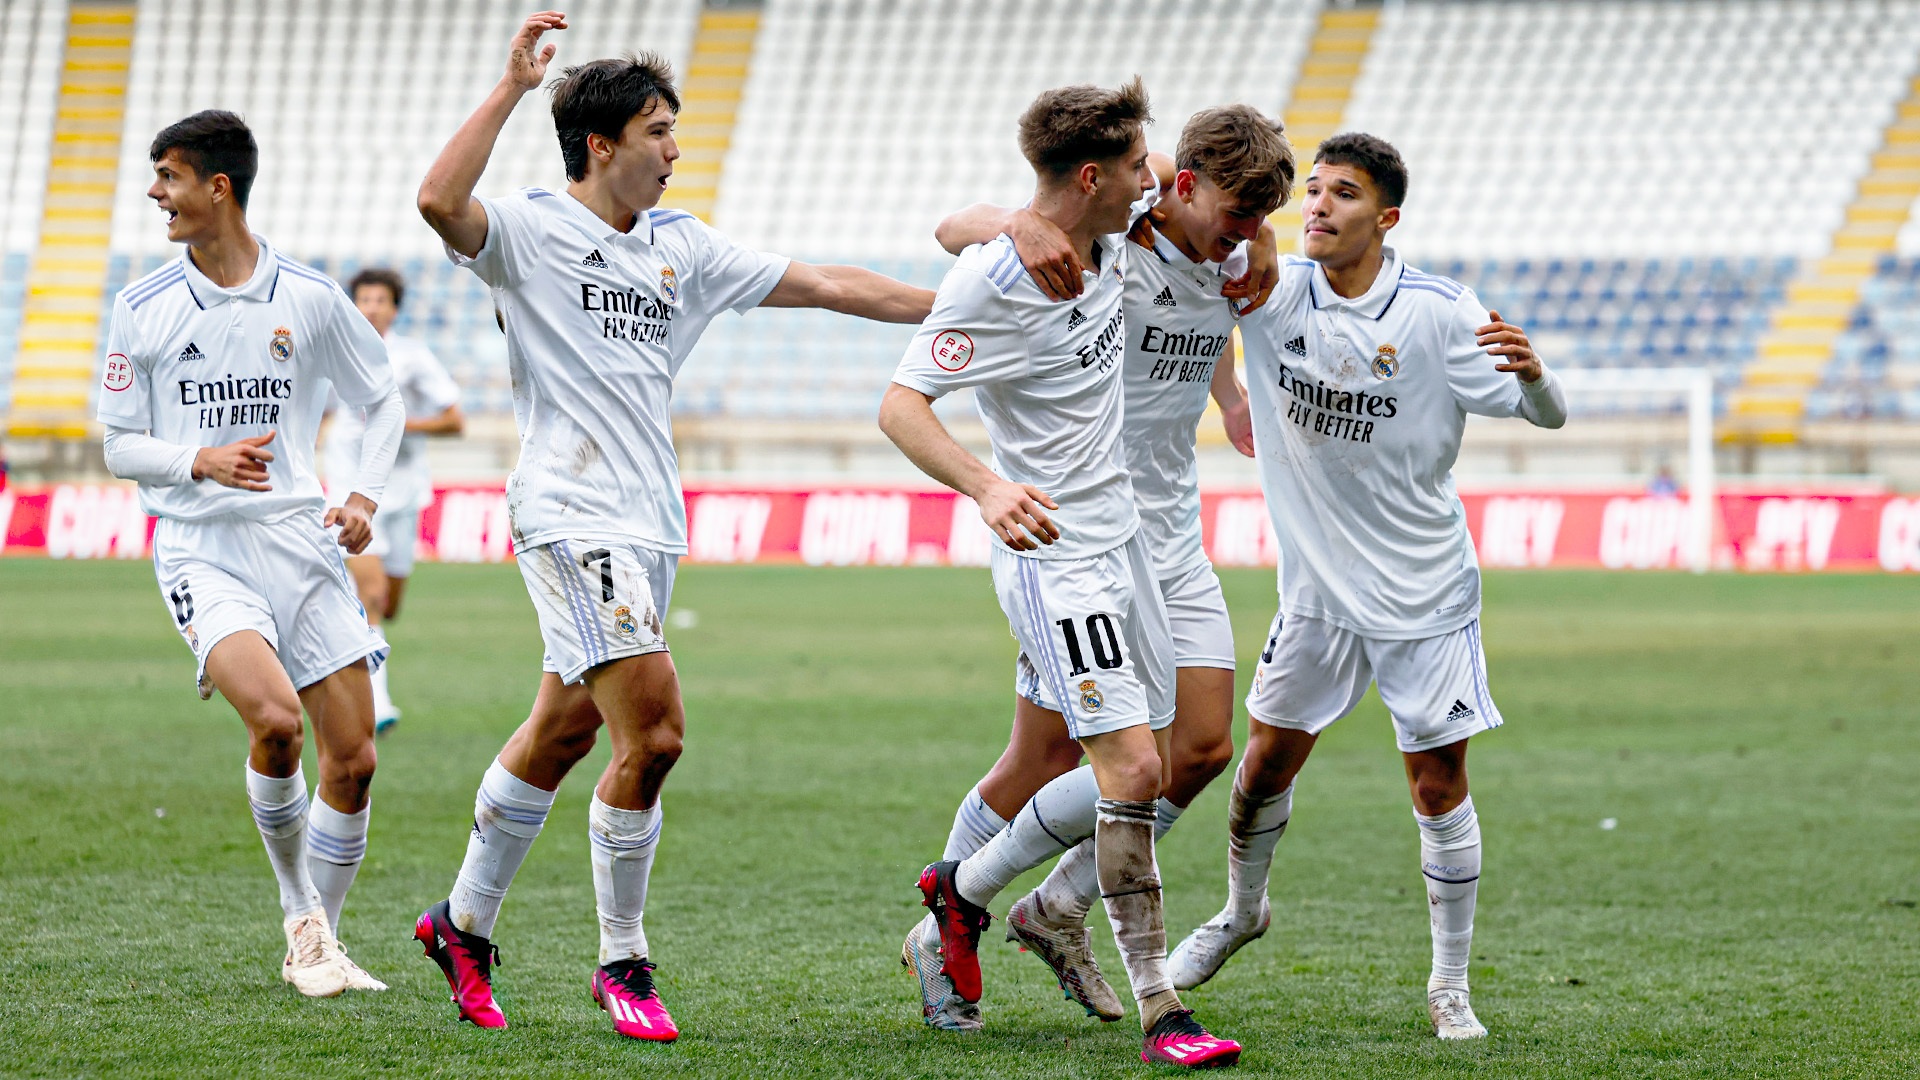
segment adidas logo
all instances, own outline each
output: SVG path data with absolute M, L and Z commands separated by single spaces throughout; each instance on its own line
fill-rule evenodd
M 204 359 L 204 353 L 198 348 L 196 343 L 190 341 L 189 344 L 181 351 L 179 359 L 183 362 L 188 362 Z
M 1164 288 L 1152 301 L 1155 306 L 1166 307 L 1176 307 L 1177 303 L 1171 291 L 1170 286 Z
M 605 269 L 609 266 L 599 251 L 595 248 L 583 259 L 582 264 L 588 267 Z
M 1474 710 L 1466 705 L 1463 701 L 1457 699 L 1453 705 L 1446 719 L 1448 723 L 1455 723 L 1470 719 L 1475 715 Z
M 1070 330 L 1074 329 L 1088 321 L 1086 316 L 1076 307 L 1072 309 L 1068 318 L 1067 327 Z
M 1289 352 L 1305 358 L 1307 354 L 1304 336 L 1301 337 L 1297 337 L 1287 342 L 1284 347 Z

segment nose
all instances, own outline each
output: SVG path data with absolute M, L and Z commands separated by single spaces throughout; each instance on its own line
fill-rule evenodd
M 669 133 L 666 140 L 664 150 L 665 160 L 670 163 L 677 160 L 681 155 L 676 139 Z

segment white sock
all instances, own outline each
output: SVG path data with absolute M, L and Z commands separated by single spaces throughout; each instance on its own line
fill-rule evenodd
M 376 720 L 397 715 L 389 690 L 389 663 L 380 663 L 370 673 L 370 680 L 374 713 Z M 384 631 L 380 628 L 374 628 L 377 635 L 385 642 Z
M 556 795 L 516 778 L 496 759 L 485 773 L 476 796 L 473 828 L 464 860 L 450 897 L 450 918 L 458 929 L 490 938 L 507 889 L 543 825 Z
M 320 895 L 331 926 L 338 938 L 342 910 L 346 896 L 354 881 L 364 857 L 370 816 L 370 804 L 355 814 L 346 814 L 332 807 L 317 794 L 312 800 L 307 825 L 307 864 L 312 881 Z
M 1095 843 L 1100 893 L 1139 1009 L 1142 1029 L 1149 1031 L 1167 1011 L 1180 1006 L 1166 970 L 1166 938 L 1161 889 L 1153 839 L 1158 817 L 1153 802 L 1099 799 Z
M 1290 819 L 1294 784 L 1276 795 L 1255 798 L 1246 795 L 1236 780 L 1230 795 L 1229 826 L 1229 885 L 1228 912 L 1233 923 L 1246 928 L 1257 924 L 1267 894 L 1270 870 L 1275 848 Z
M 1481 832 L 1470 794 L 1457 808 L 1444 814 L 1430 817 L 1414 813 L 1420 832 L 1422 867 L 1428 898 L 1433 950 L 1432 968 L 1428 985 L 1429 992 L 1439 989 L 1468 990 L 1468 964 L 1471 947 L 1473 917 L 1482 862 Z
M 292 777 L 272 778 L 255 772 L 249 764 L 246 768 L 246 787 L 252 813 L 279 885 L 281 908 L 286 919 L 322 908 L 322 901 L 309 872 L 306 856 L 308 798 L 302 770 L 298 767 Z
M 942 859 L 943 861 L 962 860 L 975 853 L 1007 825 L 1007 820 L 1001 817 L 983 800 L 977 783 L 963 800 L 956 812 Z
M 603 965 L 617 961 L 646 959 L 649 953 L 642 922 L 649 878 L 659 840 L 663 818 L 661 802 L 646 810 L 619 809 L 604 803 L 596 795 L 590 806 L 589 835 L 600 932 L 599 963 Z
M 1081 842 L 1063 856 L 1036 891 L 1043 916 L 1059 925 L 1079 925 L 1084 923 L 1100 891 L 1094 841 L 1090 839 Z M 1167 833 L 1185 810 L 1163 796 L 1158 800 L 1154 834 L 1156 845 Z
M 1094 833 L 1099 792 L 1091 765 L 1083 765 L 1047 783 L 1015 817 L 1011 823 L 972 855 L 961 862 L 956 874 L 956 885 L 962 896 L 974 903 L 985 907 L 998 893 L 1021 874 L 1066 851 Z

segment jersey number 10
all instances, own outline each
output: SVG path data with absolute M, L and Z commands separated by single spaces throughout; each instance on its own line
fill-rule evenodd
M 1096 613 L 1086 618 L 1085 623 L 1095 665 L 1104 670 L 1118 668 L 1123 662 L 1121 647 L 1112 620 L 1108 614 Z M 1061 619 L 1056 624 L 1061 628 L 1072 669 L 1069 674 L 1075 676 L 1087 673 L 1090 669 L 1086 666 L 1076 625 L 1074 619 Z

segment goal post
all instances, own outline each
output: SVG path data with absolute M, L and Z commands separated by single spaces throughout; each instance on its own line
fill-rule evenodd
M 1716 491 L 1713 446 L 1714 412 L 1714 382 L 1711 370 L 1695 366 L 1658 369 L 1589 369 L 1555 370 L 1568 393 L 1570 413 L 1582 412 L 1582 396 L 1680 398 L 1686 402 L 1688 420 L 1687 435 L 1688 562 L 1694 573 L 1703 573 L 1711 568 Z

